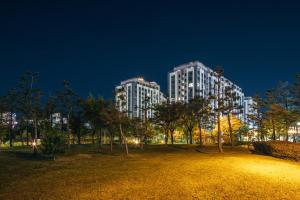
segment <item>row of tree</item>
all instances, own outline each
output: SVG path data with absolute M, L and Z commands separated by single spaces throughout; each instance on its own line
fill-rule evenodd
M 92 139 L 92 143 L 95 143 L 96 135 L 100 148 L 102 143 L 102 137 L 104 132 L 110 136 L 110 143 L 112 148 L 116 132 L 120 144 L 125 146 L 126 152 L 128 152 L 126 136 L 131 135 L 137 137 L 142 148 L 144 142 L 160 128 L 165 134 L 165 144 L 171 136 L 171 143 L 174 144 L 174 131 L 180 127 L 183 129 L 187 137 L 187 142 L 193 143 L 193 135 L 195 126 L 198 126 L 200 132 L 199 143 L 203 145 L 203 131 L 213 126 L 215 117 L 219 120 L 222 114 L 227 114 L 229 126 L 231 121 L 231 116 L 235 115 L 234 111 L 240 109 L 237 103 L 238 99 L 232 87 L 227 87 L 225 91 L 225 95 L 221 95 L 221 82 L 222 70 L 216 70 L 216 74 L 218 78 L 217 87 L 215 92 L 215 96 L 206 99 L 198 97 L 189 103 L 184 104 L 167 102 L 152 108 L 147 103 L 147 98 L 144 99 L 144 106 L 142 109 L 146 114 L 148 109 L 155 109 L 155 116 L 152 120 L 145 117 L 142 119 L 129 119 L 126 109 L 120 109 L 126 104 L 125 97 L 121 97 L 121 102 L 106 101 L 102 97 L 96 98 L 90 95 L 86 100 L 75 94 L 68 81 L 63 81 L 63 87 L 58 91 L 50 95 L 46 95 L 38 88 L 39 74 L 35 72 L 27 72 L 21 76 L 19 83 L 4 96 L 0 97 L 1 130 L 1 134 L 0 138 L 3 143 L 8 137 L 10 146 L 13 146 L 13 139 L 19 136 L 21 143 L 28 145 L 33 142 L 42 137 L 44 133 L 51 131 L 53 129 L 62 133 L 66 136 L 68 148 L 74 140 L 74 136 L 77 137 L 77 143 L 80 144 L 82 135 L 89 134 Z M 53 121 L 53 114 L 58 113 L 59 123 Z M 218 132 L 219 143 L 221 144 L 221 127 L 219 127 Z M 230 126 L 229 127 L 232 145 L 233 133 Z M 214 106 L 211 105 L 213 100 L 218 103 Z
M 154 123 L 161 126 L 163 128 L 165 135 L 165 142 L 167 145 L 169 137 L 171 137 L 171 143 L 174 144 L 174 131 L 180 127 L 181 127 L 185 134 L 187 143 L 192 144 L 194 143 L 193 138 L 196 126 L 199 132 L 199 144 L 203 145 L 206 131 L 211 129 L 211 133 L 215 129 L 219 151 L 222 152 L 223 137 L 225 130 L 228 132 L 231 146 L 235 144 L 236 131 L 242 127 L 242 122 L 237 129 L 233 127 L 233 119 L 240 121 L 237 116 L 240 117 L 243 111 L 243 107 L 241 104 L 240 96 L 238 96 L 233 85 L 227 84 L 223 92 L 220 88 L 224 88 L 224 84 L 221 80 L 223 73 L 223 68 L 217 68 L 214 73 L 217 78 L 215 85 L 216 85 L 214 92 L 210 93 L 208 97 L 204 98 L 200 96 L 196 97 L 187 103 L 175 102 L 177 103 L 167 102 L 157 106 L 155 114 Z M 226 121 L 227 127 L 222 126 L 222 120 L 226 115 Z
M 289 138 L 288 131 L 291 127 L 296 126 L 299 119 L 300 75 L 298 75 L 296 83 L 292 85 L 282 82 L 275 88 L 267 92 L 265 97 L 255 96 L 251 115 L 248 116 L 253 126 L 249 127 L 238 118 L 243 111 L 241 102 L 232 85 L 227 85 L 223 91 L 222 79 L 223 71 L 220 67 L 213 72 L 217 78 L 214 91 L 210 94 L 208 98 L 196 97 L 188 103 L 167 102 L 151 107 L 147 96 L 143 101 L 144 107 L 140 109 L 144 112 L 143 118 L 130 118 L 126 109 L 126 96 L 119 96 L 119 102 L 115 102 L 91 95 L 84 99 L 76 94 L 68 81 L 64 81 L 61 89 L 53 94 L 47 96 L 38 88 L 39 74 L 34 72 L 26 72 L 20 79 L 19 84 L 4 96 L 0 97 L 0 114 L 1 118 L 0 129 L 0 138 L 1 142 L 8 140 L 11 147 L 13 146 L 13 140 L 19 137 L 20 143 L 28 145 L 34 142 L 39 138 L 43 139 L 49 132 L 59 132 L 65 136 L 68 148 L 73 143 L 81 144 L 82 136 L 88 136 L 93 144 L 97 144 L 100 150 L 103 144 L 104 136 L 109 139 L 110 149 L 112 152 L 116 137 L 119 144 L 128 155 L 127 141 L 129 136 L 135 138 L 141 149 L 148 139 L 160 133 L 164 133 L 164 144 L 175 143 L 175 131 L 182 130 L 186 138 L 186 142 L 190 144 L 197 142 L 202 146 L 209 129 L 213 140 L 218 144 L 219 152 L 223 151 L 222 144 L 227 133 L 230 145 L 234 145 L 237 139 L 237 134 L 245 134 L 248 138 L 263 140 L 271 139 L 275 140 L 284 135 Z M 148 119 L 147 114 L 149 109 L 154 109 L 154 118 Z M 53 121 L 55 112 L 61 121 Z M 196 129 L 198 132 L 198 140 L 194 141 Z M 124 92 L 118 90 L 118 94 L 124 94 Z
M 295 143 L 296 139 L 299 133 L 297 133 L 299 128 L 300 114 L 300 74 L 296 75 L 296 80 L 294 84 L 290 84 L 287 82 L 279 82 L 277 86 L 273 89 L 269 90 L 263 95 L 256 95 L 253 100 L 254 100 L 253 113 L 249 117 L 254 124 L 253 129 L 258 135 L 258 140 L 283 140 L 288 141 L 292 138 Z M 292 131 L 289 130 L 294 130 L 292 135 L 288 134 Z

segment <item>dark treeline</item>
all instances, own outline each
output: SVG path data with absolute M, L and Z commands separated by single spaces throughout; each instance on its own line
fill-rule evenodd
M 278 140 L 284 137 L 287 141 L 291 136 L 295 142 L 298 135 L 297 130 L 293 135 L 289 135 L 289 130 L 293 128 L 298 129 L 300 105 L 299 101 L 300 95 L 300 74 L 293 85 L 286 82 L 280 82 L 278 86 L 266 92 L 264 96 L 255 95 L 251 116 L 248 116 L 252 127 L 237 118 L 243 111 L 242 106 L 238 103 L 240 99 L 235 93 L 233 87 L 227 86 L 221 95 L 221 78 L 223 73 L 223 69 L 216 69 L 215 74 L 217 78 L 215 92 L 208 98 L 197 97 L 188 103 L 171 103 L 167 101 L 154 107 L 147 103 L 148 99 L 144 99 L 144 106 L 143 110 L 146 114 L 149 109 L 155 109 L 155 116 L 150 119 L 146 117 L 133 119 L 128 117 L 126 109 L 126 98 L 121 91 L 116 91 L 120 96 L 120 103 L 91 95 L 86 98 L 78 96 L 68 81 L 63 81 L 61 88 L 53 94 L 47 95 L 38 88 L 39 74 L 34 72 L 27 72 L 22 75 L 18 84 L 5 95 L 0 97 L 0 112 L 1 116 L 0 131 L 0 143 L 8 142 L 11 147 L 17 142 L 24 146 L 29 146 L 41 140 L 43 145 L 52 149 L 47 151 L 53 152 L 56 147 L 50 143 L 63 143 L 68 149 L 73 144 L 91 143 L 97 146 L 100 151 L 104 143 L 109 145 L 111 153 L 115 144 L 121 146 L 125 153 L 128 154 L 128 140 L 134 138 L 134 143 L 141 148 L 154 137 L 161 134 L 165 144 L 174 144 L 176 139 L 175 134 L 179 130 L 183 133 L 186 143 L 190 144 L 197 143 L 202 146 L 209 140 L 218 144 L 219 152 L 223 151 L 222 144 L 227 137 L 229 144 L 234 145 L 245 136 L 248 141 L 254 140 Z
M 288 141 L 293 140 L 293 142 L 297 142 L 297 137 L 299 137 L 300 117 L 300 74 L 296 75 L 296 80 L 294 84 L 291 84 L 287 82 L 279 82 L 277 86 L 272 89 L 268 90 L 264 95 L 255 95 L 253 99 L 255 103 L 254 104 L 253 109 L 254 113 L 249 116 L 249 118 L 253 123 L 255 125 L 254 128 L 257 134 L 257 140 L 263 141 L 268 140 L 279 140 Z M 250 137 L 254 137 L 253 133 Z

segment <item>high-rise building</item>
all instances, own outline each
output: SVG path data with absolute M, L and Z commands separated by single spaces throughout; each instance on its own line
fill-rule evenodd
M 122 81 L 120 85 L 116 87 L 116 94 L 115 96 L 118 109 L 127 113 L 129 117 L 135 118 L 139 118 L 144 119 L 145 117 L 150 118 L 154 117 L 154 111 L 152 107 L 163 102 L 166 100 L 163 94 L 160 90 L 160 86 L 155 82 L 149 82 L 141 78 L 133 78 L 125 81 Z
M 255 127 L 255 123 L 251 120 L 250 121 L 249 115 L 253 115 L 257 113 L 258 112 L 256 112 L 254 107 L 255 103 L 252 97 L 245 97 L 244 100 L 244 122 L 246 122 L 249 126 L 249 128 L 253 128 Z
M 187 63 L 176 67 L 169 73 L 168 78 L 168 86 L 169 96 L 170 102 L 188 102 L 196 97 L 200 97 L 207 98 L 212 95 L 215 95 L 217 91 L 217 84 L 218 78 L 213 70 L 205 65 L 198 61 Z M 225 93 L 225 88 L 228 86 L 232 87 L 234 92 L 238 98 L 236 100 L 237 105 L 244 106 L 244 94 L 241 88 L 223 76 L 221 78 L 221 97 L 223 97 Z M 244 119 L 244 115 L 243 112 L 237 116 L 241 119 Z M 216 102 L 214 99 L 212 102 L 213 107 L 216 107 Z
M 11 124 L 13 129 L 14 128 L 16 127 L 18 123 L 17 121 L 17 117 L 16 113 L 6 112 L 2 113 L 0 113 L 0 118 L 1 122 L 7 125 L 10 125 L 8 124 L 13 123 Z

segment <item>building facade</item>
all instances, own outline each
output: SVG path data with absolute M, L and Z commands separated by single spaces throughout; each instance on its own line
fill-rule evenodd
M 115 90 L 116 94 L 115 95 L 115 99 L 117 106 L 119 110 L 127 113 L 129 117 L 134 118 L 138 118 L 145 119 L 145 117 L 150 118 L 154 117 L 154 111 L 152 107 L 163 102 L 166 100 L 163 94 L 160 90 L 160 86 L 155 82 L 149 82 L 141 78 L 132 78 L 121 82 L 119 86 L 117 86 Z
M 188 102 L 196 97 L 208 98 L 217 94 L 217 84 L 218 78 L 213 70 L 205 65 L 198 61 L 194 62 L 187 63 L 176 67 L 168 74 L 168 90 L 170 102 Z M 244 94 L 241 88 L 223 76 L 221 78 L 221 99 L 225 94 L 225 88 L 230 86 L 237 97 L 236 103 L 242 107 L 244 106 Z M 244 112 L 242 112 L 237 116 L 244 121 Z M 216 100 L 212 100 L 212 106 L 214 107 L 218 106 Z
M 243 106 L 244 114 L 244 122 L 246 122 L 249 126 L 250 130 L 251 129 L 255 128 L 255 124 L 251 119 L 250 121 L 249 115 L 253 115 L 258 112 L 255 111 L 254 105 L 255 103 L 252 97 L 245 97 L 244 100 L 244 108 Z
M 0 122 L 8 126 L 11 123 L 12 128 L 15 128 L 16 127 L 18 123 L 17 121 L 17 117 L 16 113 L 6 112 L 4 113 L 0 113 Z

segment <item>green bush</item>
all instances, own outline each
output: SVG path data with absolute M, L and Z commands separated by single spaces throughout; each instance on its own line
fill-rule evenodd
M 65 136 L 60 133 L 56 131 L 48 131 L 44 136 L 41 142 L 41 149 L 44 154 L 49 155 L 54 155 L 57 153 L 64 153 L 65 151 Z
M 286 159 L 291 159 L 299 161 L 300 159 L 300 144 L 288 142 L 278 141 L 269 141 L 267 142 L 254 142 L 253 145 L 254 149 L 256 152 L 275 157 Z
M 236 144 L 239 145 L 248 145 L 250 143 L 251 145 L 251 142 L 245 141 L 237 141 Z

